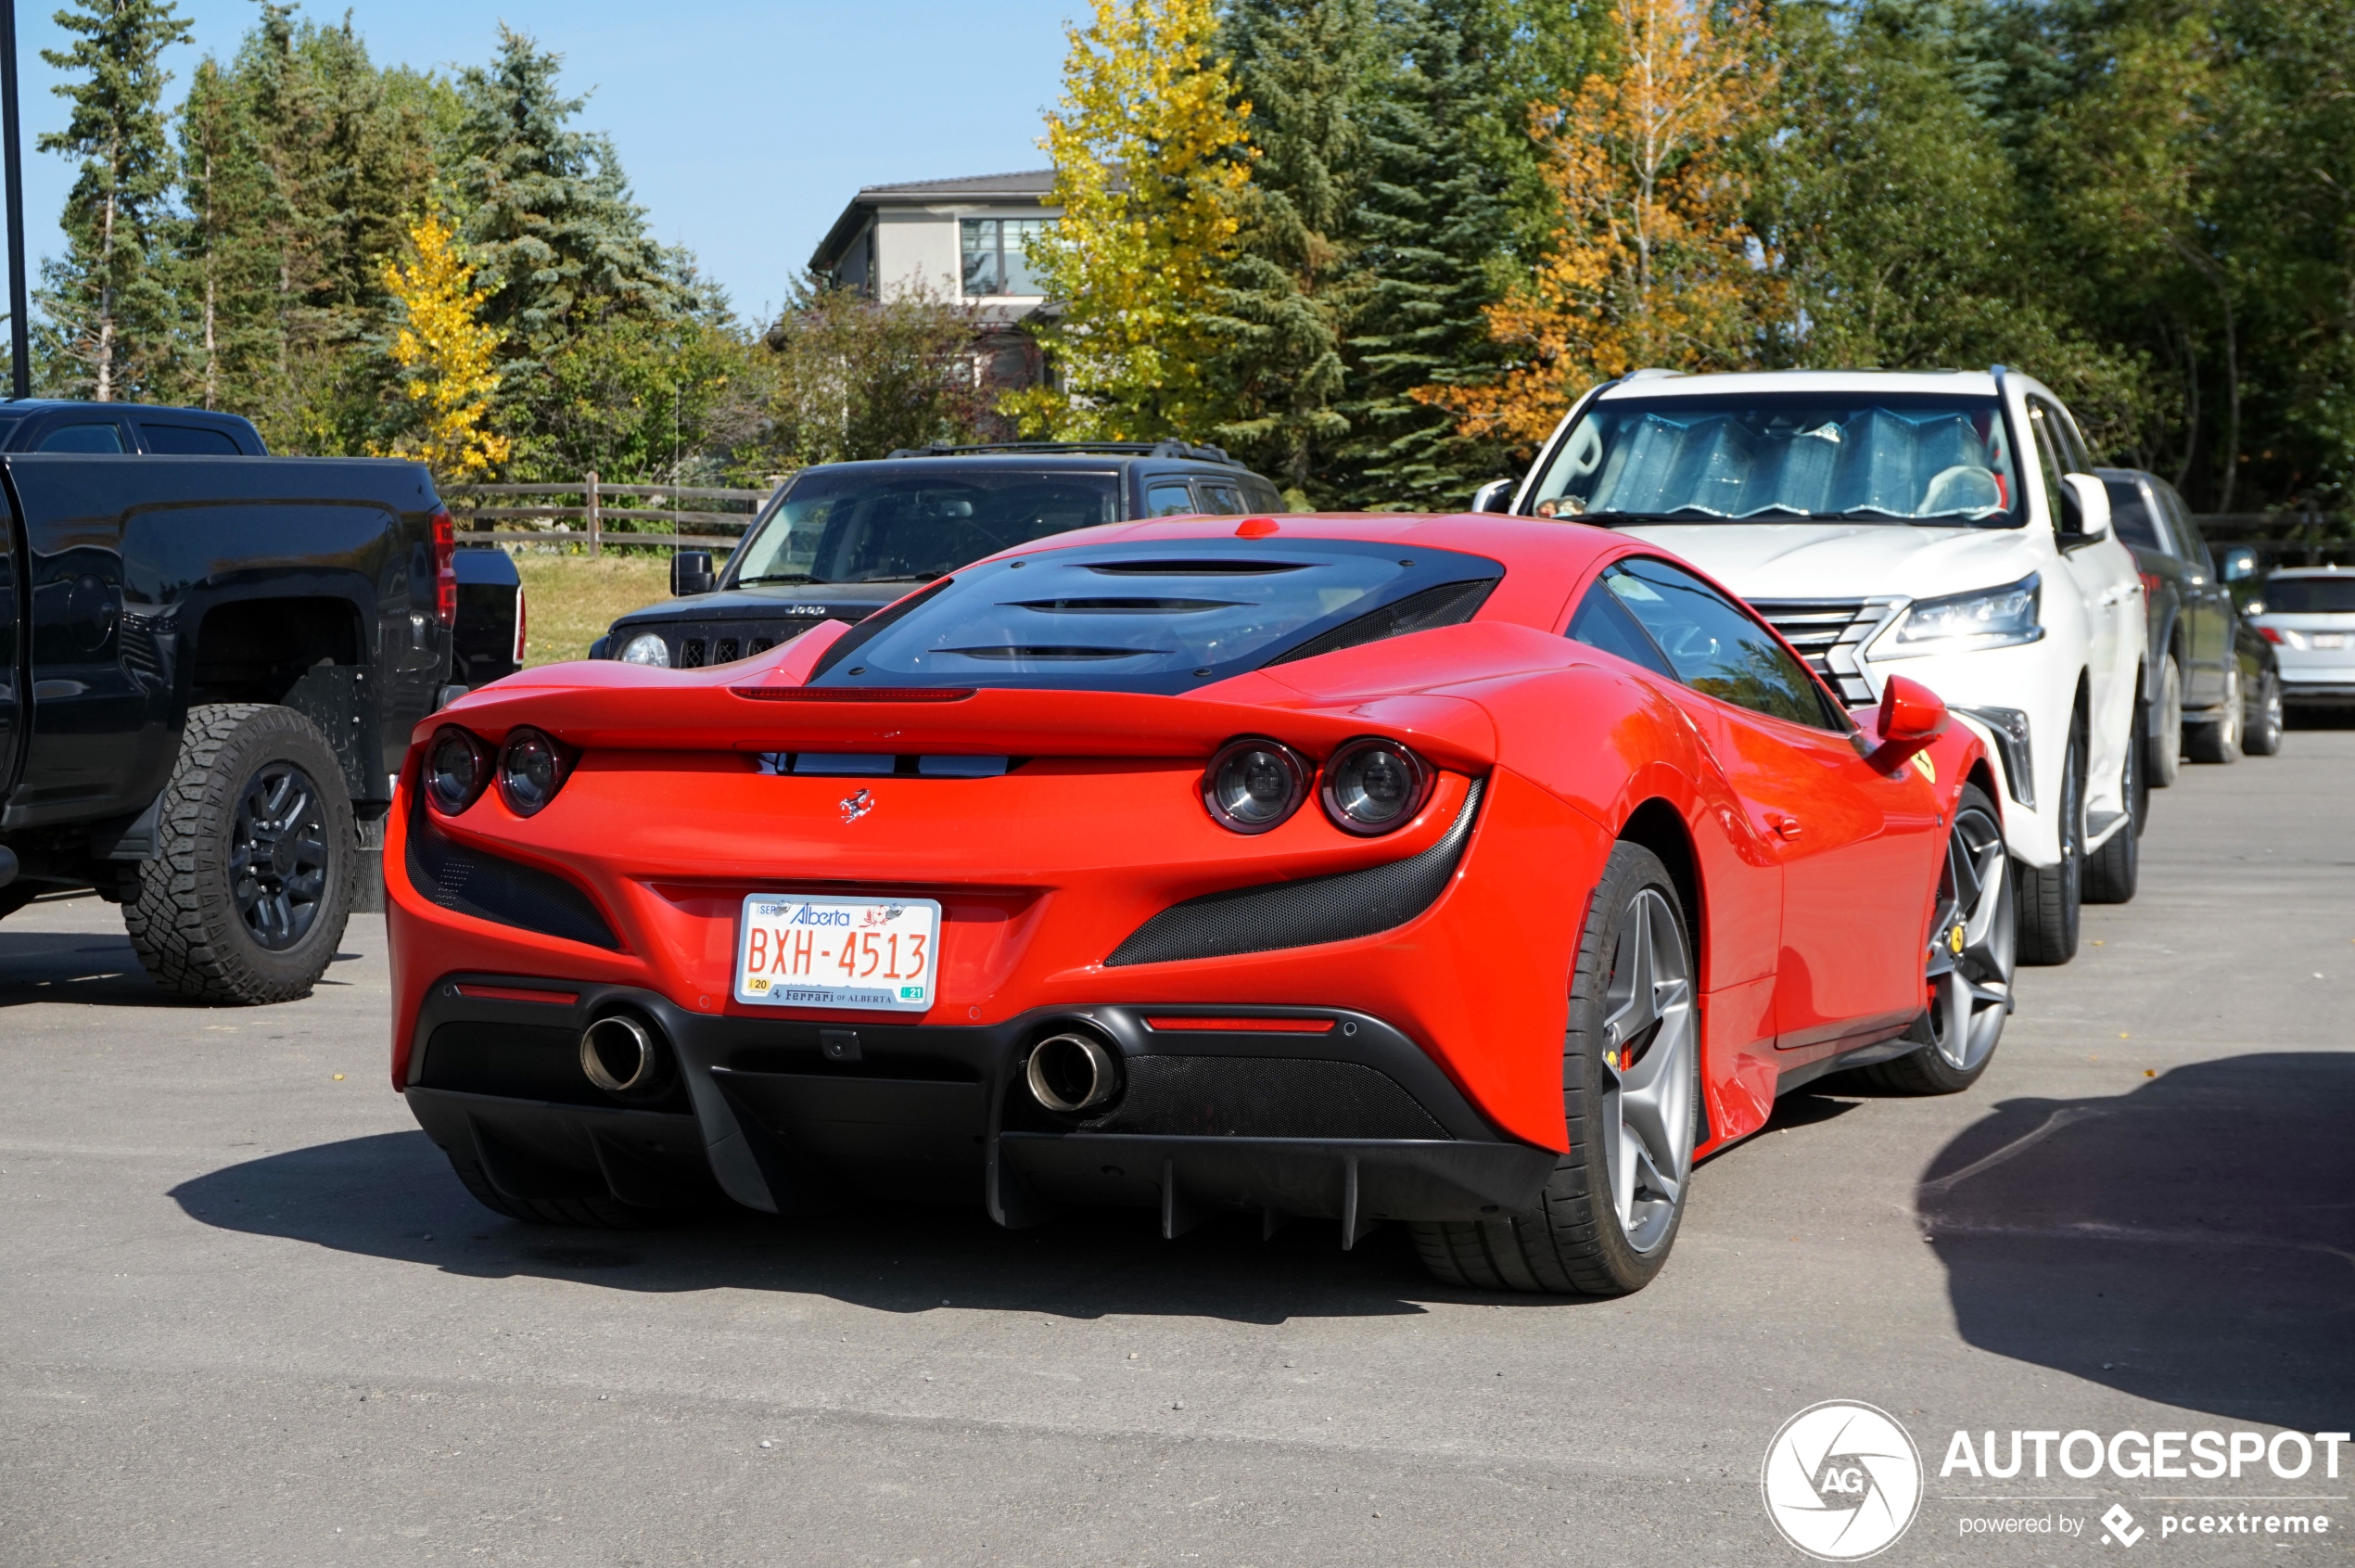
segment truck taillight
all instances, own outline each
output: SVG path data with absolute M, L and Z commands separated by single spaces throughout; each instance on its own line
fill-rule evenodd
M 444 628 L 455 626 L 458 601 L 458 585 L 454 563 L 456 550 L 454 522 L 446 507 L 438 507 L 431 516 L 431 537 L 436 582 L 435 617 Z
M 2148 571 L 2141 571 L 2139 575 L 2144 588 L 2146 603 L 2156 605 L 2159 599 L 2162 583 L 2158 575 Z
M 524 588 L 518 584 L 516 600 L 516 631 L 514 654 L 514 660 L 519 668 L 525 662 L 527 644 L 527 599 Z

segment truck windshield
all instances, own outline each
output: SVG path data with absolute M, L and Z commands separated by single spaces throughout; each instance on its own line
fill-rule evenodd
M 1015 687 L 1178 694 L 1270 664 L 1470 619 L 1504 570 L 1496 561 L 1464 553 L 1347 541 L 1224 538 L 1076 546 L 978 565 L 862 622 L 828 649 L 811 685 Z
M 1553 454 L 1534 496 L 1534 512 L 1542 516 L 1579 516 L 1598 523 L 1828 520 L 1914 523 L 1945 527 L 2016 527 L 2022 521 L 2018 469 L 2006 425 L 1994 397 L 1902 394 L 1782 393 L 1598 400 Z
M 925 460 L 916 465 L 825 466 L 804 473 L 757 528 L 743 554 L 731 585 L 929 581 L 987 555 L 1050 534 L 1119 520 L 1119 476 L 1114 472 L 1022 471 Z

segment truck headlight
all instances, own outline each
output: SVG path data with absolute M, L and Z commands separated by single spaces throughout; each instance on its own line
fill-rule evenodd
M 632 638 L 625 644 L 619 657 L 621 662 L 657 668 L 669 668 L 670 658 L 667 644 L 659 633 L 646 632 Z
M 2040 624 L 2041 577 L 2035 574 L 2005 587 L 1915 602 L 1907 610 L 1892 636 L 1882 641 L 1872 656 L 1879 659 L 1910 657 L 2030 644 L 2040 640 L 2044 632 Z

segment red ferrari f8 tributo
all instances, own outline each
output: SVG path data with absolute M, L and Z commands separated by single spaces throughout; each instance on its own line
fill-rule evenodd
M 1962 1090 L 1983 1071 L 2008 1012 L 2014 921 L 1995 795 L 1979 739 L 1907 681 L 1853 718 L 1771 629 L 1708 579 L 1638 542 L 1574 523 L 1487 516 L 1152 519 L 1050 538 L 942 577 L 853 628 L 829 622 L 763 657 L 699 670 L 583 662 L 527 671 L 457 702 L 415 732 L 388 835 L 395 1086 L 482 1203 L 527 1220 L 627 1225 L 722 1195 L 783 1213 L 874 1198 L 977 1201 L 1012 1227 L 1076 1203 L 1145 1206 L 1173 1236 L 1213 1209 L 1338 1220 L 1343 1246 L 1383 1219 L 1409 1221 L 1431 1269 L 1456 1285 L 1613 1294 L 1645 1285 L 1670 1253 L 1697 1158 L 1759 1128 L 1777 1094 L 1838 1068 L 1920 1094 Z

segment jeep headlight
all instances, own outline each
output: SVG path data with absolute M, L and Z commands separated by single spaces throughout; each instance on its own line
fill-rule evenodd
M 1891 637 L 1884 639 L 1872 657 L 1886 659 L 1978 650 L 2033 643 L 2044 634 L 2039 621 L 2041 578 L 2033 574 L 2016 583 L 1999 588 L 1919 601 L 1910 606 Z
M 659 634 L 646 631 L 628 641 L 619 657 L 621 662 L 658 668 L 669 668 L 670 659 L 667 644 Z

